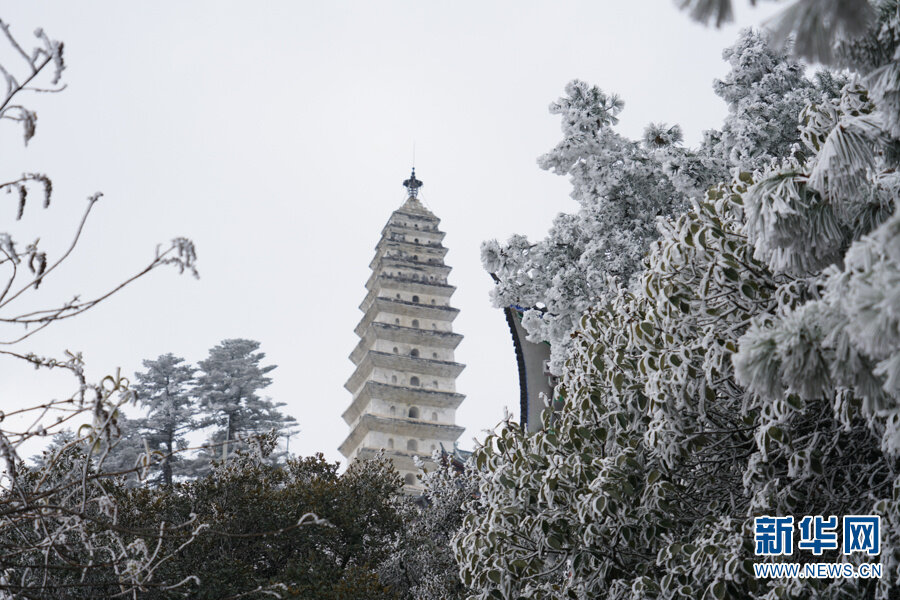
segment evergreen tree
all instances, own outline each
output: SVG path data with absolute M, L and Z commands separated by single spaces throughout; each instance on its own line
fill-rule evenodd
M 116 418 L 114 428 L 116 433 L 108 443 L 99 445 L 90 456 L 90 468 L 106 476 L 114 474 L 124 474 L 125 484 L 130 487 L 138 486 L 159 463 L 159 459 L 148 453 L 144 435 L 145 418 L 131 419 L 120 413 Z M 62 456 L 84 451 L 90 438 L 77 436 L 71 429 L 63 429 L 56 433 L 41 454 L 32 456 L 31 460 L 37 470 L 52 468 L 54 463 Z
M 146 371 L 142 373 L 136 373 L 136 384 L 133 388 L 137 395 L 138 402 L 148 410 L 147 416 L 138 424 L 142 436 L 151 451 L 159 452 L 157 484 L 172 485 L 174 475 L 182 474 L 179 469 L 185 462 L 179 452 L 187 447 L 186 434 L 198 428 L 197 415 L 199 409 L 191 395 L 194 382 L 195 367 L 183 364 L 184 360 L 168 352 L 154 360 L 144 360 L 143 365 Z
M 272 382 L 267 374 L 275 369 L 276 365 L 260 366 L 266 354 L 258 351 L 260 342 L 243 339 L 226 339 L 209 351 L 209 357 L 199 363 L 200 372 L 197 378 L 196 392 L 200 405 L 208 415 L 201 423 L 205 426 L 212 425 L 218 428 L 211 438 L 211 443 L 222 448 L 214 453 L 226 460 L 236 448 L 242 446 L 247 436 L 262 434 L 273 430 L 279 435 L 284 435 L 296 421 L 293 417 L 284 415 L 278 410 L 285 403 L 275 403 L 269 398 L 261 398 L 257 393 Z
M 714 155 L 725 159 L 729 167 L 751 172 L 767 167 L 773 160 L 788 155 L 791 147 L 800 142 L 798 116 L 806 105 L 819 103 L 829 98 L 836 97 L 846 80 L 827 71 L 819 71 L 813 81 L 804 75 L 804 66 L 786 54 L 772 48 L 768 35 L 746 28 L 740 34 L 737 42 L 723 52 L 723 57 L 732 68 L 725 78 L 714 82 L 714 92 L 726 102 L 729 112 L 721 131 L 713 133 L 706 138 L 713 142 L 709 151 Z
M 522 322 L 532 341 L 549 341 L 553 347 L 553 368 L 559 370 L 578 317 L 605 291 L 610 277 L 626 282 L 640 270 L 643 253 L 658 234 L 655 225 L 657 217 L 681 213 L 686 208 L 688 196 L 705 188 L 720 169 L 706 157 L 680 147 L 682 133 L 678 126 L 650 124 L 642 141 L 631 141 L 613 130 L 623 106 L 622 100 L 582 81 L 573 81 L 566 86 L 566 95 L 551 106 L 550 112 L 561 116 L 564 138 L 552 151 L 538 159 L 541 167 L 560 175 L 569 175 L 573 185 L 572 197 L 581 205 L 577 214 L 559 214 L 546 239 L 533 244 L 523 236 L 513 236 L 505 245 L 493 240 L 482 245 L 482 264 L 499 279 L 491 297 L 497 306 L 519 305 L 527 309 Z
M 124 524 L 139 531 L 158 522 L 191 520 L 207 525 L 197 527 L 194 543 L 181 549 L 179 540 L 163 540 L 161 550 L 178 554 L 177 560 L 170 560 L 154 573 L 155 582 L 175 582 L 187 580 L 187 587 L 178 590 L 150 589 L 138 597 L 150 600 L 184 598 L 219 600 L 227 598 L 296 598 L 302 600 L 398 600 L 379 578 L 376 567 L 384 560 L 403 523 L 395 506 L 403 483 L 388 458 L 356 461 L 339 475 L 337 463 L 328 463 L 320 456 L 287 459 L 283 465 L 274 466 L 240 451 L 227 464 L 220 463 L 210 474 L 169 487 L 130 489 L 122 497 Z
M 658 238 L 657 219 L 684 213 L 691 197 L 701 197 L 709 186 L 728 177 L 731 169 L 753 171 L 765 168 L 801 141 L 797 118 L 805 105 L 822 103 L 836 96 L 844 80 L 825 71 L 813 82 L 805 77 L 802 65 L 769 47 L 764 35 L 746 29 L 724 55 L 732 67 L 727 77 L 715 83 L 715 92 L 725 100 L 730 111 L 721 131 L 706 132 L 704 141 L 696 150 L 681 148 L 682 133 L 679 127 L 650 123 L 641 141 L 628 140 L 613 130 L 623 106 L 623 101 L 581 81 L 572 81 L 566 88 L 566 96 L 550 106 L 551 113 L 562 115 L 563 141 L 538 161 L 541 167 L 561 175 L 569 175 L 573 185 L 572 197 L 581 205 L 577 214 L 559 214 L 545 239 L 534 243 L 516 234 L 505 245 L 491 240 L 482 245 L 482 264 L 499 279 L 491 298 L 498 307 L 517 305 L 526 309 L 522 323 L 532 341 L 548 341 L 552 347 L 551 369 L 560 372 L 580 316 L 606 293 L 611 278 L 626 286 L 641 272 L 643 258 L 651 243 Z

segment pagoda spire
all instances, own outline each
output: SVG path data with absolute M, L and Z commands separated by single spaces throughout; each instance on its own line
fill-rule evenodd
M 415 169 L 413 166 L 411 175 L 409 179 L 403 181 L 403 186 L 407 188 L 409 194 L 409 198 L 417 199 L 418 190 L 424 185 L 422 181 L 417 179 L 415 175 Z

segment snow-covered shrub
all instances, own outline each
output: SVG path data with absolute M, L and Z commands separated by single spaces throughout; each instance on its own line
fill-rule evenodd
M 480 490 L 455 541 L 456 556 L 475 598 L 889 598 L 900 588 L 900 472 L 900 217 L 893 216 L 898 195 L 895 119 L 890 80 L 853 76 L 838 93 L 811 98 L 798 116 L 795 142 L 774 146 L 780 152 L 694 200 L 688 212 L 662 221 L 635 286 L 612 279 L 580 321 L 557 393 L 565 399 L 562 409 L 546 417 L 542 431 L 528 435 L 512 422 L 498 429 L 474 455 Z M 754 575 L 753 516 L 881 514 L 881 580 L 758 579 Z M 880 18 L 860 46 L 839 47 L 836 54 L 847 57 L 863 47 L 882 57 L 857 73 L 889 72 L 900 37 L 900 2 L 879 2 Z M 815 561 L 859 560 L 828 552 Z

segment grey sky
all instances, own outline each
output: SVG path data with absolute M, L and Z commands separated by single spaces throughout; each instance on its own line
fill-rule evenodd
M 105 194 L 69 267 L 40 293 L 46 300 L 74 293 L 90 294 L 118 281 L 150 260 L 156 244 L 182 234 L 193 239 L 198 247 L 200 281 L 160 270 L 88 314 L 33 337 L 28 347 L 47 355 L 81 349 L 95 377 L 119 367 L 131 375 L 143 360 L 170 351 L 195 363 L 222 338 L 245 337 L 259 340 L 271 363 L 279 365 L 267 394 L 284 403 L 303 429 L 292 441 L 292 451 L 334 458 L 348 430 L 340 415 L 351 399 L 343 384 L 353 370 L 349 359 L 370 262 L 383 223 L 404 198 L 401 182 L 408 175 L 415 142 L 417 175 L 425 182 L 421 198 L 442 220 L 459 315 L 454 329 L 465 336 L 456 359 L 469 365 L 458 380 L 458 390 L 468 396 L 458 412 L 463 448 L 502 418 L 504 405 L 516 411 L 518 392 L 512 345 L 502 314 L 488 303 L 489 278 L 479 264 L 479 242 L 516 233 L 542 237 L 556 213 L 574 209 L 566 179 L 538 170 L 534 160 L 559 141 L 559 122 L 546 111 L 571 78 L 585 79 L 626 100 L 619 131 L 637 137 L 649 121 L 682 124 L 689 144 L 722 121 L 726 108 L 712 93 L 711 81 L 727 72 L 720 51 L 734 40 L 738 28 L 707 29 L 691 22 L 667 0 L 448 2 L 58 2 L 6 2 L 0 15 L 24 39 L 37 25 L 66 44 L 66 92 L 27 100 L 39 113 L 37 136 L 23 149 L 20 133 L 7 123 L 0 130 L 0 179 L 26 171 L 46 171 L 55 182 L 55 204 L 48 212 L 29 205 L 20 235 L 69 235 L 88 195 L 101 189 Z M 4 364 L 0 376 L 0 409 L 40 401 L 68 389 L 61 379 Z M 757 23 L 773 11 L 771 5 L 737 15 L 742 24 Z M 0 216 L 6 223 L 15 215 L 15 201 L 0 197 Z

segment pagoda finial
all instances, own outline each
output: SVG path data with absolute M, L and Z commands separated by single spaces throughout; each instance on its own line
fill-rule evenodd
M 409 197 L 414 199 L 417 198 L 418 190 L 424 185 L 422 181 L 418 180 L 415 175 L 415 170 L 413 166 L 412 173 L 409 179 L 408 179 L 403 182 L 403 186 L 408 189 Z

